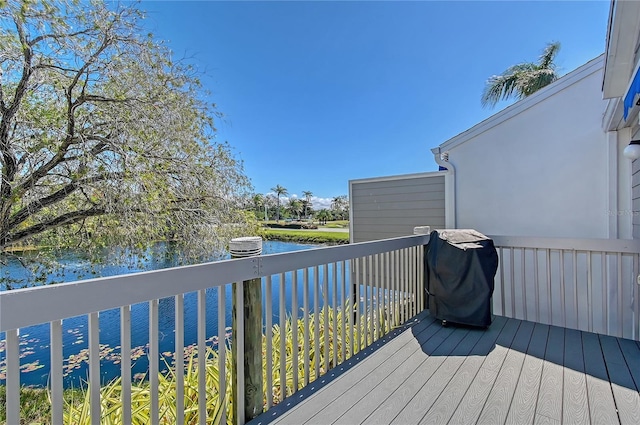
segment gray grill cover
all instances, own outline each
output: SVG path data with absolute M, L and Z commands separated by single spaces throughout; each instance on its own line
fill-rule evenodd
M 491 298 L 494 288 L 494 280 L 498 265 L 498 255 L 492 240 L 479 232 L 469 229 L 433 231 L 425 251 L 425 289 L 428 295 L 430 312 L 438 319 L 461 324 L 485 327 L 491 325 Z

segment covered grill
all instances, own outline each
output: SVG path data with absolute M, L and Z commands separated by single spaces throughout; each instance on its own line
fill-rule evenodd
M 490 325 L 492 320 L 491 307 L 491 299 L 494 288 L 494 280 L 498 265 L 498 255 L 492 240 L 479 232 L 470 229 L 431 231 L 430 240 L 425 249 L 425 290 L 428 297 L 428 306 L 431 314 L 445 324 L 449 322 L 473 326 L 486 327 Z

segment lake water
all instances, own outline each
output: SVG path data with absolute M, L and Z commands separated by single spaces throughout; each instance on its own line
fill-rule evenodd
M 43 386 L 47 384 L 49 369 L 49 323 L 20 330 L 21 380 L 22 385 Z M 88 320 L 86 315 L 63 320 L 63 333 L 64 379 L 65 387 L 77 386 L 88 379 L 88 338 L 87 334 Z M 100 312 L 101 371 L 103 384 L 120 375 L 120 313 L 118 309 Z M 131 309 L 132 371 L 134 377 L 139 378 L 148 370 L 147 352 L 149 337 L 149 317 L 148 303 L 135 304 Z M 174 337 L 175 323 L 175 302 L 173 298 L 159 300 L 159 349 L 166 361 L 171 364 L 175 343 Z M 169 267 L 171 262 L 152 258 L 139 262 L 135 268 L 104 265 L 94 268 L 92 276 L 108 276 Z M 184 303 L 185 347 L 193 346 L 197 340 L 197 293 L 186 293 Z M 206 333 L 209 345 L 217 347 L 218 323 L 217 305 L 218 301 L 217 289 L 206 290 Z M 65 271 L 49 277 L 68 281 L 76 280 L 78 275 L 91 269 L 90 263 L 72 255 L 59 260 L 65 267 Z M 294 251 L 319 247 L 315 245 L 268 241 L 264 243 L 264 254 Z M 273 322 L 277 324 L 280 316 L 278 299 L 279 277 L 274 275 L 271 295 L 273 302 Z M 227 338 L 230 334 L 231 318 L 231 288 L 227 284 L 226 297 L 226 316 Z M 0 333 L 0 383 L 5 379 L 4 334 Z M 20 265 L 13 263 L 2 272 L 16 278 L 24 275 L 25 271 Z M 286 313 L 291 313 L 291 276 L 286 274 Z M 302 276 L 298 280 L 298 306 L 302 307 Z M 313 291 L 310 291 L 310 305 L 313 305 Z M 313 281 L 313 269 L 310 269 L 310 280 Z M 320 267 L 320 280 L 323 272 Z M 339 288 L 338 298 L 342 294 Z

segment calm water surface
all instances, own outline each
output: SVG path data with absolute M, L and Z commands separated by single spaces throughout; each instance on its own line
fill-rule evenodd
M 41 386 L 47 385 L 49 370 L 49 323 L 20 330 L 21 380 L 22 385 Z M 88 338 L 87 334 L 88 320 L 86 315 L 63 320 L 63 346 L 65 387 L 77 386 L 88 379 Z M 120 309 L 99 312 L 102 382 L 109 381 L 120 375 Z M 135 378 L 141 379 L 148 367 L 149 315 L 148 302 L 131 306 L 132 373 Z M 159 365 L 171 364 L 173 358 L 175 323 L 175 302 L 173 297 L 159 300 L 159 348 L 162 359 Z M 218 294 L 217 287 L 206 291 L 206 331 L 208 345 L 217 347 L 218 335 Z M 197 293 L 187 293 L 184 301 L 185 345 L 188 350 L 197 342 Z M 93 276 L 110 276 L 138 271 L 159 269 L 171 266 L 170 262 L 155 257 L 141 262 L 134 268 L 103 265 L 95 269 Z M 59 260 L 65 267 L 65 271 L 49 278 L 71 282 L 90 269 L 90 263 L 72 255 Z M 319 245 L 266 241 L 264 245 L 264 254 L 287 252 L 315 248 Z M 273 322 L 277 324 L 280 316 L 279 305 L 279 276 L 274 276 L 272 283 Z M 230 334 L 231 318 L 231 289 L 228 284 L 225 295 L 227 338 Z M 0 332 L 0 384 L 5 380 L 4 334 Z M 25 269 L 15 262 L 2 272 L 16 278 L 24 277 Z M 286 289 L 286 313 L 291 313 L 291 277 L 289 272 L 285 277 Z M 303 285 L 301 271 L 298 281 L 298 307 L 302 306 Z M 310 290 L 310 305 L 313 306 L 313 290 Z M 310 268 L 310 282 L 314 279 L 314 270 Z M 318 278 L 322 279 L 323 271 L 320 267 Z M 341 284 L 337 296 L 342 294 Z M 265 293 L 265 283 L 263 278 L 263 293 Z

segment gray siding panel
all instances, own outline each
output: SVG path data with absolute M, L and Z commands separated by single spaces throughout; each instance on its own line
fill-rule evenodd
M 420 176 L 412 175 L 404 177 L 395 177 L 370 181 L 355 181 L 351 182 L 350 198 L 351 202 L 352 240 L 357 242 L 411 235 L 415 226 L 428 225 L 434 228 L 443 228 L 445 224 L 445 190 L 444 175 L 440 174 L 424 175 Z
M 632 203 L 633 213 L 633 237 L 636 239 L 640 239 L 640 160 L 635 160 L 633 163 L 632 192 L 633 199 Z

